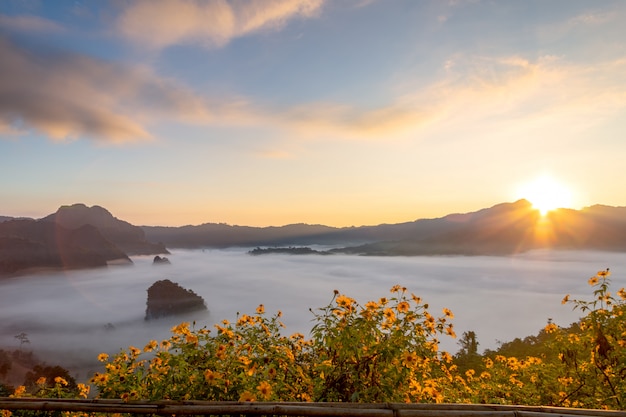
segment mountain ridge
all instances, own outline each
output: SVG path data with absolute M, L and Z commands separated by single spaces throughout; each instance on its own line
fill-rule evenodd
M 504 255 L 542 248 L 573 249 L 626 250 L 626 207 L 595 205 L 578 210 L 570 209 L 557 209 L 544 216 L 526 200 L 522 199 L 513 202 L 501 203 L 472 212 L 462 213 L 453 213 L 437 218 L 421 219 L 402 223 L 340 228 L 330 226 L 301 224 L 264 227 L 234 226 L 223 224 L 207 223 L 197 226 L 168 227 L 142 226 L 147 238 L 154 241 L 160 241 L 170 248 L 185 248 L 245 246 L 331 245 L 344 247 L 333 251 L 369 255 L 421 255 L 444 254 L 477 255 Z M 599 236 L 603 236 L 605 241 L 600 240 Z
M 453 213 L 437 218 L 429 218 L 400 223 L 369 226 L 334 227 L 301 223 L 269 227 L 235 226 L 219 223 L 208 223 L 175 227 L 149 226 L 136 226 L 117 218 L 101 206 L 88 207 L 81 203 L 60 207 L 56 212 L 38 220 L 0 217 L 0 273 L 12 273 L 29 267 L 82 267 L 101 266 L 116 258 L 130 261 L 129 255 L 168 254 L 168 248 L 286 247 L 313 245 L 332 246 L 331 253 L 385 256 L 451 255 L 507 255 L 538 249 L 626 251 L 626 208 L 598 204 L 580 209 L 557 209 L 543 216 L 524 199 L 500 204 L 468 213 Z

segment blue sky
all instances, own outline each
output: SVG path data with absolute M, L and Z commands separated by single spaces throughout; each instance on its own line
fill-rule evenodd
M 524 186 L 548 175 L 571 195 L 565 205 L 577 208 L 595 204 L 626 205 L 626 177 L 622 170 L 626 147 L 626 4 L 622 1 L 420 1 L 310 0 L 188 1 L 80 1 L 4 0 L 0 7 L 0 215 L 41 217 L 56 210 L 58 206 L 79 202 L 107 207 L 115 216 L 139 225 L 178 225 L 210 222 L 262 226 L 303 222 L 342 226 L 399 222 L 474 210 L 523 197 Z

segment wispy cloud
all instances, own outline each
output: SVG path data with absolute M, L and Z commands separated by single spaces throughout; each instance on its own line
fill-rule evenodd
M 219 47 L 227 44 L 230 40 L 256 32 L 279 29 L 293 18 L 309 18 L 316 15 L 322 6 L 323 0 L 247 0 L 243 1 L 211 0 L 204 1 L 192 0 L 141 0 L 131 3 L 122 13 L 117 21 L 117 28 L 123 36 L 142 46 L 158 49 L 177 44 L 196 43 L 212 47 Z
M 559 22 L 554 22 L 549 25 L 539 27 L 536 32 L 541 39 L 551 41 L 564 38 L 578 32 L 584 33 L 598 28 L 604 25 L 614 25 L 616 22 L 618 28 L 621 21 L 623 21 L 626 11 L 622 5 L 613 9 L 601 10 L 591 10 L 584 13 L 581 13 Z
M 434 125 L 445 130 L 455 127 L 463 130 L 462 126 L 481 126 L 482 131 L 498 125 L 509 125 L 514 129 L 521 129 L 529 123 L 548 123 L 554 126 L 561 124 L 564 129 L 597 123 L 626 109 L 626 59 L 616 59 L 591 65 L 568 62 L 561 58 L 547 55 L 532 60 L 522 56 L 514 55 L 500 57 L 470 56 L 455 56 L 445 60 L 440 78 L 429 84 L 407 80 L 396 88 L 400 93 L 391 99 L 388 105 L 370 109 L 335 103 L 308 103 L 294 108 L 280 116 L 282 122 L 309 135 L 324 133 L 367 140 L 389 140 L 407 133 L 420 133 Z
M 7 16 L 9 15 L 0 14 L 0 27 L 10 31 L 21 32 L 55 33 L 63 32 L 65 29 L 62 25 L 50 20 L 36 16 L 29 15 Z

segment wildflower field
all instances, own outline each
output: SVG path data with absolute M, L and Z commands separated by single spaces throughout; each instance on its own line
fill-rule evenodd
M 149 341 L 142 347 L 130 347 L 113 356 L 99 354 L 103 369 L 88 380 L 71 388 L 61 376 L 51 381 L 41 377 L 33 384 L 16 388 L 13 397 L 86 398 L 90 396 L 128 401 L 145 400 L 181 400 L 248 401 L 465 403 L 539 405 L 624 410 L 626 402 L 626 293 L 623 287 L 613 295 L 610 291 L 610 272 L 604 269 L 588 280 L 592 295 L 589 300 L 563 298 L 563 303 L 580 311 L 584 317 L 565 329 L 551 322 L 535 336 L 504 345 L 498 350 L 478 354 L 474 332 L 466 332 L 459 339 L 460 351 L 454 355 L 439 349 L 439 339 L 456 336 L 453 325 L 454 313 L 445 307 L 439 316 L 430 313 L 428 303 L 398 284 L 384 297 L 362 304 L 336 290 L 329 304 L 313 311 L 314 323 L 309 338 L 298 333 L 285 336 L 280 313 L 267 314 L 263 305 L 258 306 L 254 314 L 240 314 L 233 323 L 225 319 L 213 329 L 182 323 L 172 328 L 169 340 Z

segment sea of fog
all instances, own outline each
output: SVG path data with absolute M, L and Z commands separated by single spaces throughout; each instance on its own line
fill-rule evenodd
M 0 280 L 0 347 L 13 349 L 20 348 L 20 341 L 14 336 L 25 331 L 30 342 L 22 347 L 44 357 L 49 364 L 62 364 L 72 371 L 76 378 L 83 381 L 101 368 L 95 357 L 101 352 L 115 353 L 131 345 L 142 348 L 150 339 L 160 340 L 170 337 L 169 328 L 181 321 L 197 321 L 197 327 L 211 327 L 225 319 L 235 321 L 237 312 L 253 314 L 258 304 L 264 304 L 269 315 L 282 310 L 286 334 L 297 332 L 309 335 L 313 316 L 309 310 L 327 305 L 336 289 L 362 303 L 389 296 L 389 289 L 395 284 L 400 284 L 429 303 L 431 314 L 439 316 L 443 307 L 450 308 L 456 316 L 453 321 L 457 335 L 470 330 L 477 332 L 480 350 L 497 348 L 498 343 L 535 334 L 550 320 L 565 327 L 579 318 L 579 312 L 561 303 L 563 296 L 570 293 L 573 298 L 589 298 L 591 292 L 586 280 L 601 269 L 611 267 L 614 290 L 626 286 L 626 256 L 618 253 L 590 252 L 538 251 L 509 257 L 461 256 L 419 257 L 365 257 L 350 255 L 326 256 L 277 254 L 250 256 L 244 248 L 224 250 L 177 250 L 168 256 L 172 265 L 152 265 L 152 257 L 134 257 L 134 265 L 116 266 L 100 269 L 43 273 Z M 210 311 L 189 316 L 151 321 L 144 321 L 147 290 L 156 280 L 169 279 L 203 297 Z M 459 347 L 456 340 L 442 336 L 441 348 L 455 354 Z

